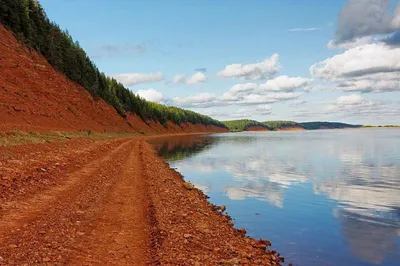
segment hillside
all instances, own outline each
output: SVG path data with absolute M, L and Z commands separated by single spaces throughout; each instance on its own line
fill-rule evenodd
M 360 125 L 355 125 L 343 123 L 335 122 L 310 122 L 300 123 L 292 121 L 274 121 L 258 122 L 258 121 L 242 119 L 242 120 L 223 121 L 230 131 L 234 132 L 247 131 L 274 131 L 297 130 L 306 130 L 329 129 L 356 128 L 363 127 Z
M 355 125 L 343 123 L 335 122 L 306 122 L 304 123 L 300 123 L 301 126 L 308 130 L 323 129 L 334 129 L 353 128 L 359 128 L 363 126 L 361 125 Z
M 270 130 L 304 130 L 304 127 L 300 124 L 296 122 L 290 121 L 283 121 L 277 120 L 279 121 L 271 121 L 263 122 L 263 124 L 267 126 Z
M 68 33 L 61 31 L 59 27 L 50 21 L 37 1 L 32 0 L 22 1 L 10 1 L 0 0 L 0 49 L 0 130 L 18 129 L 40 131 L 56 130 L 73 131 L 89 130 L 101 132 L 139 132 L 152 133 L 175 132 L 226 131 L 225 126 L 218 121 L 206 116 L 190 111 L 149 102 L 136 95 L 115 80 L 108 77 L 101 73 L 79 45 Z
M 223 121 L 223 122 L 228 128 L 231 132 L 250 131 L 257 131 L 268 130 L 268 129 L 263 123 L 256 121 L 252 120 L 242 119 L 243 120 Z

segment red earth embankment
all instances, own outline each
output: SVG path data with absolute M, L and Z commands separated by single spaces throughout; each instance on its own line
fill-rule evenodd
M 245 130 L 248 131 L 270 131 L 266 128 L 261 126 L 252 126 L 250 127 L 249 127 Z
M 96 100 L 81 86 L 71 81 L 51 66 L 46 59 L 17 41 L 13 34 L 0 25 L 0 131 L 14 130 L 33 131 L 85 131 L 89 130 L 97 132 L 125 132 L 166 133 L 199 132 L 222 132 L 228 130 L 221 128 L 196 124 L 186 123 L 179 126 L 170 122 L 166 127 L 155 121 L 144 122 L 141 118 L 133 114 L 128 114 L 127 119 L 123 119 L 112 106 L 100 99 Z

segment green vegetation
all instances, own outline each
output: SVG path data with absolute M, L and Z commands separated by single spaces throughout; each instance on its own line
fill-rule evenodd
M 325 129 L 332 129 L 351 128 L 359 128 L 363 126 L 361 125 L 355 125 L 343 123 L 335 122 L 307 122 L 305 123 L 300 123 L 301 126 L 308 130 Z
M 243 119 L 241 120 L 223 121 L 223 123 L 227 126 L 230 131 L 234 132 L 245 131 L 249 128 L 255 126 L 259 127 L 264 128 L 268 130 L 274 131 L 279 129 L 295 127 L 301 127 L 298 123 L 291 121 L 274 121 L 260 122 L 252 120 Z
M 45 57 L 52 66 L 72 80 L 86 88 L 94 98 L 101 98 L 113 106 L 122 117 L 126 117 L 126 113 L 129 112 L 139 115 L 144 121 L 149 120 L 155 120 L 165 125 L 168 120 L 173 122 L 179 125 L 186 122 L 197 123 L 208 125 L 214 125 L 220 127 L 225 127 L 222 123 L 209 117 L 190 111 L 179 108 L 167 106 L 147 101 L 136 95 L 114 79 L 107 76 L 98 69 L 78 43 L 73 40 L 68 31 L 62 31 L 58 25 L 50 21 L 43 9 L 37 0 L 0 0 L 0 23 L 13 32 L 17 39 L 24 43 Z
M 181 144 L 178 143 L 174 145 L 173 149 L 172 149 L 167 141 L 158 147 L 158 154 L 164 158 L 168 161 L 173 162 L 171 161 L 176 161 L 195 156 L 195 155 L 208 149 L 211 148 L 211 144 L 215 141 L 214 140 L 210 138 L 205 138 L 200 142 L 194 142 L 189 145 L 183 143 Z
M 400 125 L 380 125 L 376 126 L 370 125 L 364 125 L 361 127 L 366 128 L 374 128 L 378 127 L 391 128 L 399 128 L 400 126 Z
M 292 128 L 297 127 L 302 128 L 302 127 L 299 123 L 291 121 L 282 121 L 279 120 L 275 121 L 269 121 L 262 123 L 264 124 L 271 130 L 275 130 L 287 128 Z
M 136 134 L 124 133 L 94 133 L 89 130 L 88 131 L 74 132 L 62 132 L 58 131 L 50 132 L 26 132 L 18 130 L 12 130 L 0 134 L 0 146 L 12 146 L 26 144 L 50 143 L 55 142 L 66 141 L 77 138 L 103 139 L 112 138 L 116 138 L 121 137 L 121 138 L 137 136 Z
M 267 126 L 260 122 L 252 120 L 242 119 L 243 120 L 224 121 L 221 122 L 225 124 L 225 125 L 230 131 L 235 132 L 245 131 L 250 127 L 256 126 L 258 127 L 262 127 L 268 129 L 269 129 Z
M 229 130 L 235 132 L 242 131 L 246 131 L 249 127 L 256 126 L 263 127 L 267 130 L 275 131 L 290 128 L 303 128 L 307 130 L 324 129 L 352 128 L 358 128 L 362 125 L 353 125 L 344 123 L 334 122 L 311 122 L 299 123 L 292 121 L 269 121 L 261 123 L 257 121 L 252 120 L 248 120 L 242 119 L 244 120 L 222 121 L 227 126 Z

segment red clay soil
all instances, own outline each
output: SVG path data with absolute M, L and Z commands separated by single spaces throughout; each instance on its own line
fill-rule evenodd
M 269 241 L 259 241 L 246 237 L 244 230 L 235 230 L 229 218 L 221 213 L 221 209 L 209 203 L 203 193 L 184 182 L 180 174 L 171 169 L 155 152 L 142 136 L 132 139 L 90 140 L 86 139 L 75 139 L 57 143 L 20 145 L 11 147 L 0 147 L 0 265 L 280 265 L 281 260 L 276 252 L 266 249 Z
M 156 122 L 150 120 L 147 124 L 137 116 L 129 113 L 127 119 L 123 119 L 113 108 L 102 100 L 96 100 L 81 86 L 69 80 L 61 73 L 53 69 L 46 60 L 35 52 L 28 49 L 16 40 L 13 34 L 0 25 L 0 131 L 14 130 L 33 131 L 85 131 L 90 130 L 96 132 L 127 132 L 164 133 L 187 132 L 222 132 L 228 130 L 213 126 L 195 125 L 188 123 L 179 126 L 169 122 L 167 128 Z
M 223 208 L 210 204 L 203 193 L 187 183 L 158 156 L 143 136 L 131 139 L 121 138 L 104 140 L 74 139 L 61 142 L 0 147 L 0 265 L 240 265 L 280 265 L 282 260 L 276 252 L 266 249 L 270 242 L 246 237 L 244 230 L 235 230 L 229 217 L 222 214 Z M 156 134 L 178 134 L 194 132 L 223 132 L 227 129 L 187 123 L 180 126 L 169 122 L 166 128 L 156 121 L 144 121 L 129 113 L 127 119 L 121 118 L 113 108 L 101 100 L 96 100 L 82 87 L 70 81 L 50 66 L 45 59 L 17 42 L 13 35 L 0 25 L 0 131 L 16 130 L 33 131 L 74 131 L 121 132 Z
M 252 126 L 250 127 L 249 127 L 245 130 L 248 131 L 270 131 L 266 128 L 261 126 Z
M 297 131 L 306 130 L 302 127 L 298 127 L 295 126 L 291 127 L 286 127 L 278 128 L 277 131 Z

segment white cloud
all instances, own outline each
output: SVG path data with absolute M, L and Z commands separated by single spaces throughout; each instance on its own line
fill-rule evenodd
M 273 113 L 272 112 L 272 107 L 268 105 L 260 105 L 262 106 L 258 106 L 255 108 L 255 112 L 258 114 L 264 115 L 269 114 Z
M 322 29 L 317 27 L 316 27 L 313 27 L 309 28 L 293 28 L 288 30 L 288 32 L 297 32 L 312 31 L 316 31 Z
M 197 72 L 187 79 L 186 83 L 189 85 L 197 84 L 199 83 L 203 83 L 207 81 L 208 79 L 206 75 L 202 72 Z
M 165 101 L 165 99 L 163 93 L 160 92 L 151 88 L 149 89 L 143 90 L 139 90 L 135 93 L 138 95 L 142 98 L 143 98 L 149 101 L 160 103 L 164 103 Z
M 317 113 L 321 115 L 329 115 L 333 114 L 346 117 L 351 116 L 360 116 L 367 117 L 376 116 L 395 117 L 400 115 L 400 106 L 388 101 L 370 100 L 365 99 L 361 95 L 357 94 L 349 94 L 351 95 L 341 96 L 335 100 L 328 102 L 324 104 L 324 109 Z
M 240 64 L 231 64 L 226 66 L 222 71 L 218 72 L 218 76 L 226 78 L 241 78 L 247 80 L 260 80 L 268 78 L 275 76 L 280 67 L 279 62 L 279 54 L 273 54 L 270 58 L 266 58 L 264 61 L 257 63 L 244 65 Z
M 295 99 L 301 96 L 303 94 L 300 92 L 270 92 L 272 93 L 261 94 L 253 93 L 242 95 L 237 95 L 233 96 L 228 94 L 225 94 L 221 96 L 217 96 L 213 94 L 207 93 L 202 93 L 195 95 L 183 97 L 174 97 L 174 104 L 178 106 L 187 108 L 190 107 L 208 107 L 215 106 L 238 105 L 256 105 L 272 103 L 289 100 Z
M 337 43 L 336 42 L 332 40 L 333 41 L 328 42 L 327 47 L 330 49 L 343 49 L 345 50 L 357 47 L 362 45 L 375 43 L 374 42 L 378 40 L 375 37 L 371 36 L 365 36 L 367 37 L 363 37 L 357 38 L 353 40 Z
M 186 74 L 182 73 L 180 74 L 175 75 L 173 79 L 173 83 L 179 84 L 180 83 L 185 83 L 186 78 Z
M 362 94 L 351 93 L 353 94 L 347 94 L 331 100 L 319 102 L 319 108 L 316 104 L 313 108 L 299 108 L 293 111 L 292 118 L 315 118 L 315 114 L 317 113 L 319 117 L 328 120 L 336 119 L 345 120 L 351 117 L 361 119 L 370 119 L 372 118 L 380 120 L 384 118 L 391 120 L 400 116 L 400 102 L 386 100 L 370 99 L 364 98 Z
M 203 93 L 195 95 L 183 97 L 176 97 L 174 100 L 175 104 L 182 107 L 203 107 L 231 105 L 257 105 L 266 104 L 295 99 L 299 97 L 303 93 L 296 90 L 306 86 L 312 82 L 312 79 L 297 77 L 280 76 L 274 79 L 270 80 L 263 84 L 251 83 L 237 84 L 233 86 L 227 91 L 220 96 L 208 93 Z
M 272 112 L 272 107 L 269 105 L 262 104 L 264 105 L 259 105 L 243 108 L 238 109 L 237 111 L 231 114 L 232 117 L 239 118 L 243 117 L 244 118 L 251 118 L 256 115 L 259 116 L 266 115 L 270 115 Z
M 293 100 L 290 104 L 291 106 L 295 106 L 295 107 L 303 105 L 307 103 L 305 100 L 300 100 L 301 99 L 297 100 Z
M 185 73 L 183 73 L 175 75 L 172 81 L 173 83 L 178 84 L 182 84 L 193 85 L 206 82 L 208 81 L 208 79 L 204 72 L 200 71 L 197 71 L 191 76 L 187 78 Z
M 342 96 L 337 99 L 337 104 L 342 105 L 352 105 L 359 104 L 363 103 L 364 99 L 360 96 L 362 95 L 354 94 L 353 94 L 346 96 Z
M 227 93 L 228 93 L 231 95 L 235 95 L 243 93 L 251 92 L 258 88 L 259 85 L 255 83 L 247 83 L 243 84 L 237 84 L 231 87 Z
M 366 79 L 362 80 L 352 80 L 344 82 L 340 84 L 335 88 L 343 91 L 352 92 L 372 92 L 376 93 L 387 92 L 399 91 L 400 89 L 400 80 L 393 79 L 383 80 L 385 79 L 380 80 L 370 79 Z
M 203 107 L 216 106 L 221 105 L 220 101 L 218 99 L 214 94 L 209 93 L 205 92 L 207 93 L 202 93 L 194 95 L 182 97 L 175 97 L 174 100 L 174 104 L 181 107 Z
M 114 75 L 114 78 L 126 86 L 133 86 L 139 83 L 144 83 L 155 82 L 159 81 L 164 80 L 164 75 L 160 72 L 156 72 L 154 73 L 123 73 Z
M 331 83 L 330 87 L 332 90 L 368 92 L 379 92 L 400 91 L 400 47 L 390 46 L 383 43 L 372 43 L 358 46 L 347 50 L 342 53 L 329 58 L 310 67 L 310 71 L 312 76 Z
M 289 92 L 294 91 L 294 90 L 309 84 L 312 82 L 312 79 L 299 77 L 290 77 L 283 75 L 285 76 L 280 76 L 268 81 L 265 83 L 260 85 L 259 88 L 262 89 L 269 91 L 284 91 Z
M 338 43 L 350 41 L 360 37 L 375 35 L 380 34 L 385 34 L 393 32 L 394 30 L 392 26 L 392 20 L 397 21 L 397 17 L 391 14 L 389 9 L 390 5 L 390 0 L 349 0 L 347 4 L 343 8 L 338 18 L 338 26 L 335 38 L 335 42 Z
M 241 97 L 249 97 L 252 95 L 263 95 L 274 92 L 292 92 L 308 85 L 312 82 L 312 79 L 307 78 L 297 77 L 280 76 L 261 84 L 251 83 L 237 84 L 231 87 L 228 91 L 223 94 L 224 100 L 234 100 Z
M 313 76 L 324 80 L 335 81 L 339 80 L 343 78 L 348 78 L 386 72 L 400 72 L 400 48 L 393 48 L 383 44 L 369 44 L 363 45 L 348 50 L 341 54 L 339 54 L 311 66 L 310 71 Z

